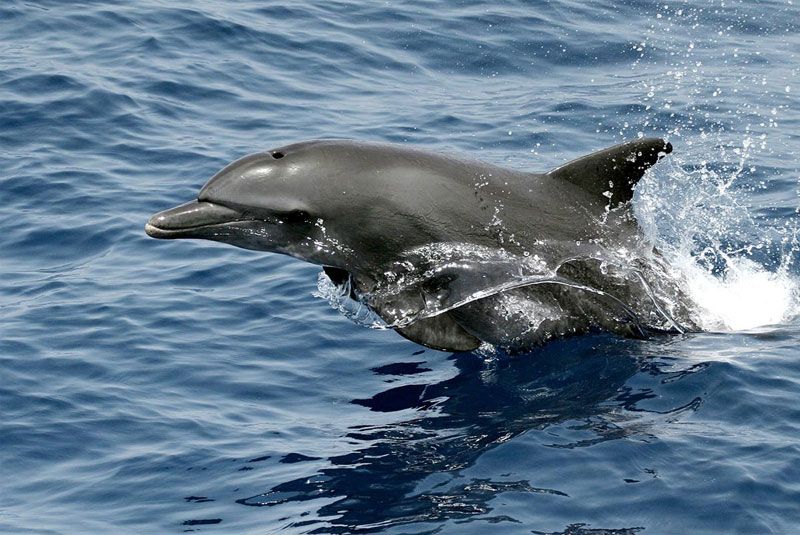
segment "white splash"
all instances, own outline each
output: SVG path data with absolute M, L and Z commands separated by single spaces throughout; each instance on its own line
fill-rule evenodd
M 786 271 L 769 272 L 757 263 L 745 258 L 736 258 L 730 260 L 726 274 L 722 277 L 717 277 L 699 265 L 692 259 L 679 267 L 687 277 L 689 295 L 702 310 L 701 320 L 703 329 L 711 331 L 743 331 L 786 322 L 798 313 L 797 284 Z
M 790 270 L 793 258 L 798 252 L 798 233 L 796 227 L 772 228 L 753 217 L 747 206 L 747 190 L 733 187 L 742 175 L 751 145 L 749 138 L 745 138 L 740 148 L 736 147 L 731 151 L 741 158 L 725 170 L 704 164 L 701 155 L 725 150 L 704 143 L 685 154 L 672 154 L 669 159 L 654 167 L 639 184 L 634 204 L 636 216 L 648 239 L 653 242 L 684 281 L 683 285 L 698 308 L 698 322 L 705 331 L 743 331 L 790 322 L 800 314 L 800 283 Z M 753 256 L 772 257 L 773 270 L 754 260 Z
M 324 272 L 318 273 L 317 289 L 312 295 L 327 300 L 331 307 L 355 323 L 362 326 L 374 329 L 388 329 L 389 327 L 378 315 L 365 304 L 359 301 L 350 298 L 350 283 L 349 281 L 341 286 L 336 286 Z

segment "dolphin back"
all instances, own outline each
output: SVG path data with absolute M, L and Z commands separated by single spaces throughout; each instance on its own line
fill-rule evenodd
M 633 188 L 642 177 L 647 169 L 672 151 L 672 145 L 661 138 L 642 138 L 611 147 L 573 160 L 546 173 L 546 177 L 567 181 L 594 195 L 605 197 L 612 208 L 631 200 L 633 196 Z

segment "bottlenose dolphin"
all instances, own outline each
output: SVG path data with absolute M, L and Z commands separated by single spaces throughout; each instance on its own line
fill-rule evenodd
M 367 305 L 391 327 L 410 340 L 443 351 L 469 351 L 484 341 L 515 352 L 551 338 L 600 329 L 638 338 L 652 331 L 680 332 L 697 329 L 692 309 L 669 267 L 640 233 L 630 207 L 634 186 L 648 168 L 673 150 L 663 139 L 642 138 L 584 156 L 545 173 L 524 172 L 403 146 L 342 140 L 306 141 L 243 157 L 217 172 L 199 192 L 197 199 L 152 216 L 144 229 L 152 237 L 166 239 L 198 238 L 219 241 L 249 249 L 281 253 L 321 266 L 333 282 Z

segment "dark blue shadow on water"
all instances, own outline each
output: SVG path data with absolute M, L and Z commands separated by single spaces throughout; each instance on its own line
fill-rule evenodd
M 479 515 L 492 522 L 519 522 L 506 516 L 486 517 L 493 510 L 489 502 L 503 492 L 539 493 L 568 496 L 558 489 L 535 487 L 527 480 L 458 479 L 458 472 L 471 466 L 485 453 L 519 435 L 569 421 L 576 421 L 594 436 L 592 444 L 623 437 L 626 432 L 604 416 L 624 406 L 630 407 L 651 394 L 638 392 L 634 396 L 625 383 L 637 373 L 660 374 L 657 366 L 643 358 L 638 342 L 606 336 L 593 336 L 551 343 L 525 356 L 483 358 L 475 354 L 457 354 L 451 356 L 460 372 L 454 377 L 438 383 L 397 386 L 353 403 L 382 413 L 415 410 L 417 415 L 390 425 L 351 428 L 346 438 L 358 444 L 351 453 L 328 458 L 330 465 L 311 475 L 278 484 L 265 493 L 237 500 L 242 505 L 268 507 L 320 499 L 326 503 L 317 510 L 316 519 L 292 523 L 291 528 L 306 527 L 310 533 L 368 533 L 394 526 L 465 519 Z M 614 531 L 589 529 L 577 524 L 566 527 L 565 533 L 634 533 L 640 528 L 624 528 Z M 394 369 L 412 374 L 418 363 L 389 365 Z M 557 448 L 572 448 L 591 445 L 584 441 L 571 444 L 558 443 Z M 387 366 L 373 370 L 381 374 Z

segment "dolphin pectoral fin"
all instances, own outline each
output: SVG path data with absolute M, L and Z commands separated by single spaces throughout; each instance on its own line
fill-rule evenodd
M 456 352 L 462 352 L 471 351 L 478 348 L 480 344 L 480 340 L 469 334 L 447 313 L 419 320 L 404 328 L 396 328 L 396 331 L 404 337 L 414 342 L 436 350 Z
M 634 186 L 642 177 L 647 169 L 653 165 L 661 158 L 672 151 L 672 145 L 660 138 L 642 138 L 605 149 L 574 160 L 548 172 L 545 176 L 567 181 L 595 195 L 605 197 L 612 208 L 632 199 Z

